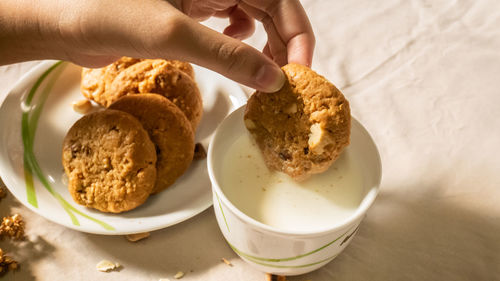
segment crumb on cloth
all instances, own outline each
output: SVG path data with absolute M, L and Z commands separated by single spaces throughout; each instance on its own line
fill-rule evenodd
M 121 264 L 112 262 L 108 260 L 102 260 L 96 265 L 96 269 L 99 271 L 104 272 L 109 272 L 113 270 L 115 270 L 121 267 Z
M 266 273 L 266 279 L 264 280 L 269 281 L 287 281 L 286 276 L 276 275 L 268 273 Z
M 20 240 L 24 238 L 25 224 L 21 215 L 19 214 L 15 214 L 11 216 L 4 217 L 0 225 L 0 235 L 3 236 L 7 236 L 16 240 Z
M 230 261 L 225 258 L 222 258 L 221 261 L 225 263 L 227 265 L 232 267 L 233 265 Z
M 150 236 L 150 232 L 145 232 L 141 233 L 138 233 L 125 235 L 125 237 L 128 241 L 132 242 L 136 242 L 147 238 Z
M 2 249 L 0 249 L 0 276 L 2 276 L 9 271 L 13 271 L 18 269 L 19 267 L 19 263 L 9 256 L 5 255 Z

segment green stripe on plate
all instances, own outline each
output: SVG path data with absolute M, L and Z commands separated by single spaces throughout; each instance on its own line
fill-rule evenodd
M 107 230 L 116 230 L 111 225 L 92 217 L 80 211 L 69 203 L 58 193 L 53 189 L 43 173 L 34 154 L 33 147 L 35 134 L 38 123 L 39 117 L 49 93 L 58 76 L 57 74 L 48 84 L 43 91 L 36 106 L 33 110 L 28 110 L 22 113 L 21 131 L 24 150 L 24 164 L 27 199 L 30 204 L 38 209 L 38 204 L 34 187 L 32 174 L 34 173 L 45 188 L 60 204 L 70 217 L 73 225 L 79 226 L 80 224 L 74 213 L 75 213 L 98 224 Z M 26 108 L 30 108 L 33 100 L 41 84 L 53 70 L 63 63 L 61 60 L 52 66 L 43 73 L 34 84 L 29 93 L 24 103 Z

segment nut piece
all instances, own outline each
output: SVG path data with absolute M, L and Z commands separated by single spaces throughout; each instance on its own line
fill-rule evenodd
M 287 281 L 286 276 L 277 275 L 273 275 L 273 274 L 266 273 L 266 281 Z
M 12 216 L 8 216 L 3 218 L 2 222 L 0 225 L 0 235 L 5 235 L 10 237 L 11 238 L 18 240 L 22 239 L 24 236 L 24 232 L 25 224 L 20 214 L 15 214 Z
M 118 263 L 114 263 L 108 260 L 102 260 L 96 265 L 96 269 L 99 271 L 104 272 L 108 272 L 110 271 L 118 268 L 122 266 Z
M 75 101 L 72 103 L 72 107 L 74 111 L 81 114 L 85 114 L 89 112 L 92 108 L 92 105 L 90 101 L 86 99 L 82 99 L 84 100 Z
M 184 276 L 184 272 L 180 271 L 176 273 L 174 277 L 176 279 L 180 279 Z
M 246 128 L 250 130 L 251 129 L 255 129 L 256 127 L 255 123 L 250 119 L 244 119 L 244 121 Z
M 297 104 L 295 103 L 293 103 L 287 107 L 284 111 L 284 113 L 291 114 L 296 113 L 297 111 Z
M 324 147 L 328 142 L 327 135 L 319 123 L 315 123 L 310 127 L 310 131 L 308 143 L 310 149 L 309 150 L 313 152 L 315 154 L 319 154 L 323 153 L 324 149 Z
M 150 233 L 148 232 L 145 232 L 141 233 L 129 234 L 125 236 L 128 241 L 132 242 L 136 242 L 140 240 L 142 240 L 149 237 L 150 235 Z
M 193 159 L 196 160 L 201 160 L 206 158 L 207 154 L 202 144 L 200 143 L 196 143 L 195 146 Z

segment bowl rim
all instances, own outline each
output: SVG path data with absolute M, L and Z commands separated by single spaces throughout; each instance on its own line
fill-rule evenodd
M 362 218 L 366 213 L 373 203 L 378 194 L 382 177 L 382 164 L 379 151 L 373 139 L 364 126 L 355 118 L 351 115 L 351 128 L 356 126 L 373 146 L 376 159 L 377 177 L 376 184 L 373 185 L 365 195 L 356 209 L 350 216 L 334 224 L 327 225 L 328 227 L 309 230 L 290 230 L 282 229 L 265 224 L 249 216 L 236 207 L 224 194 L 214 173 L 214 145 L 223 135 L 223 128 L 228 119 L 232 118 L 236 115 L 241 114 L 245 109 L 246 103 L 225 117 L 223 121 L 218 126 L 208 147 L 207 164 L 209 177 L 212 184 L 212 190 L 230 211 L 234 213 L 238 218 L 247 224 L 254 226 L 263 231 L 277 235 L 290 236 L 318 236 L 340 230 L 351 225 Z

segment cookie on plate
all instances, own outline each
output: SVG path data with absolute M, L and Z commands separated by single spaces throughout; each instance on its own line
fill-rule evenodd
M 192 126 L 195 131 L 202 117 L 203 110 L 202 99 L 199 90 L 195 81 L 182 71 L 175 67 L 171 62 L 163 60 L 146 60 L 129 67 L 118 75 L 110 86 L 110 90 L 106 92 L 108 102 L 112 102 L 116 101 L 121 97 L 130 94 L 153 93 L 163 95 L 175 104 L 186 115 Z
M 104 106 L 108 106 L 105 94 L 104 94 L 109 86 L 113 81 L 116 76 L 123 70 L 132 65 L 142 61 L 141 59 L 137 59 L 128 57 L 123 57 L 111 64 L 101 68 L 97 68 L 93 69 L 89 68 L 83 68 L 81 75 L 81 91 L 83 95 L 87 98 L 96 102 Z
M 151 139 L 156 146 L 157 158 L 157 178 L 155 187 L 151 193 L 157 193 L 165 189 L 174 183 L 187 169 L 192 162 L 194 151 L 194 134 L 189 121 L 176 105 L 165 97 L 155 94 L 142 94 L 138 95 L 130 95 L 122 97 L 108 108 L 112 109 L 124 111 L 132 115 L 138 119 L 149 134 Z
M 167 60 L 167 62 L 171 63 L 174 67 L 182 71 L 194 80 L 195 78 L 194 70 L 191 64 L 187 62 L 175 60 Z
M 133 209 L 145 202 L 154 187 L 156 178 L 156 154 L 154 145 L 139 121 L 130 114 L 115 110 L 105 110 L 86 115 L 77 121 L 69 130 L 64 140 L 63 145 L 62 161 L 65 172 L 69 180 L 68 189 L 76 203 L 105 212 L 119 213 Z
M 272 93 L 255 92 L 248 101 L 244 117 L 245 125 L 255 139 L 264 157 L 266 164 L 270 169 L 282 171 L 298 181 L 304 180 L 313 174 L 324 172 L 338 157 L 343 150 L 350 142 L 350 134 L 351 120 L 349 104 L 341 92 L 330 82 L 307 67 L 297 64 L 289 64 L 281 67 L 287 78 L 285 84 L 279 91 Z

